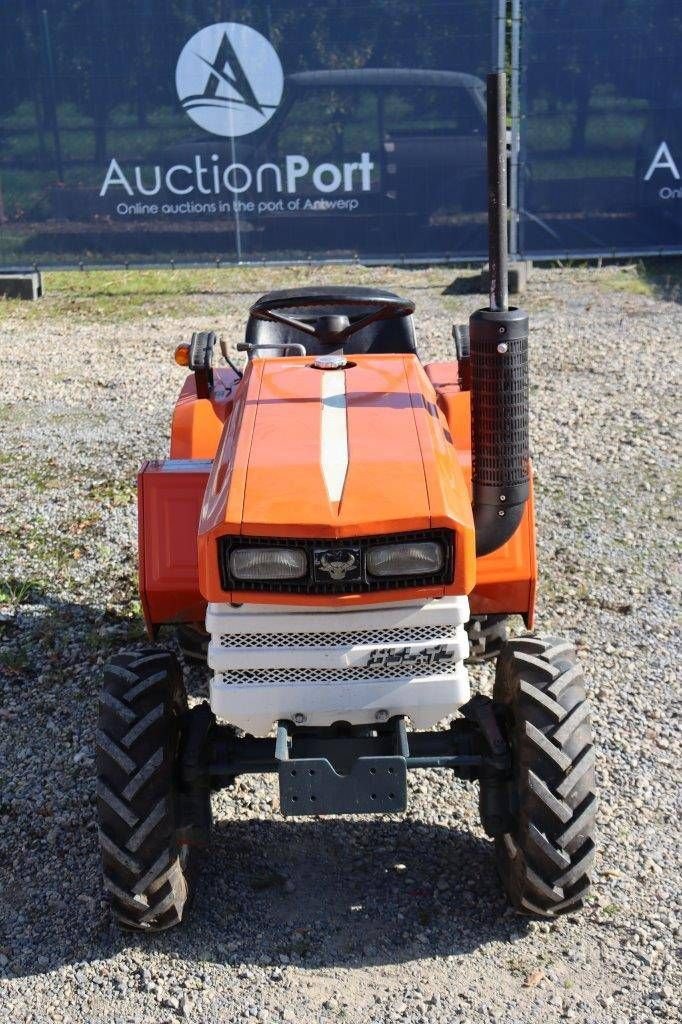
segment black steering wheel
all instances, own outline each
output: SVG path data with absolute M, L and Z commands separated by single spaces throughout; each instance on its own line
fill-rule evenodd
M 298 292 L 294 289 L 263 296 L 250 308 L 250 315 L 254 318 L 283 324 L 304 334 L 314 337 L 322 343 L 338 345 L 370 324 L 378 321 L 410 316 L 415 310 L 414 302 L 396 296 L 389 292 L 385 293 L 367 288 L 353 288 L 343 291 L 335 289 L 317 288 Z M 356 306 L 360 308 L 374 307 L 370 312 L 351 323 L 347 315 L 335 314 L 317 317 L 315 322 L 306 322 L 278 311 L 283 309 L 313 307 L 335 307 Z

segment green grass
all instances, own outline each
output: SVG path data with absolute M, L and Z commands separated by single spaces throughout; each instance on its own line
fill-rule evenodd
M 597 284 L 602 290 L 633 295 L 643 295 L 680 303 L 682 299 L 682 258 L 652 258 L 640 260 L 635 264 L 615 269 L 597 277 Z
M 89 488 L 88 497 L 100 504 L 110 507 L 122 507 L 133 503 L 136 499 L 137 490 L 135 484 L 124 480 L 115 479 L 96 483 Z
M 41 589 L 41 583 L 38 579 L 32 578 L 19 579 L 15 577 L 0 579 L 0 606 L 9 606 L 15 611 L 22 605 L 28 603 Z
M 259 294 L 269 289 L 307 284 L 317 278 L 329 283 L 375 284 L 379 280 L 387 287 L 410 289 L 403 281 L 408 272 L 389 268 L 370 268 L 354 265 L 319 268 L 312 264 L 292 267 L 239 267 L 192 269 L 107 269 L 82 271 L 53 271 L 43 273 L 44 299 L 32 303 L 19 300 L 0 300 L 0 322 L 41 323 L 52 317 L 87 323 L 98 322 L 120 323 L 171 317 L 194 318 L 197 330 L 211 328 L 238 296 Z M 444 288 L 453 278 L 453 268 L 438 266 L 420 272 L 420 287 Z
M 641 261 L 638 268 L 640 274 L 651 286 L 656 297 L 679 303 L 682 303 L 682 259 L 666 257 Z
M 51 590 L 55 581 L 62 585 L 69 585 L 74 565 L 98 543 L 100 516 L 95 514 L 69 523 L 60 533 L 39 516 L 28 524 L 21 522 L 12 523 L 2 529 L 2 549 L 3 563 L 11 566 L 20 555 L 28 568 L 26 577 L 19 579 L 9 574 L 0 581 L 0 603 L 15 608 L 32 601 L 42 593 Z
M 182 269 L 175 270 L 161 269 L 146 269 L 142 270 L 98 270 L 82 272 L 50 272 L 45 275 L 46 290 L 65 297 L 82 298 L 142 298 L 223 292 L 229 289 L 228 279 L 240 278 L 249 271 L 244 270 Z
M 431 288 L 446 291 L 456 273 L 461 275 L 463 270 L 441 265 L 420 270 L 417 284 L 411 271 L 397 268 L 370 268 L 357 265 L 342 265 L 320 268 L 312 264 L 292 267 L 239 267 L 192 269 L 104 269 L 84 271 L 54 271 L 44 273 L 44 299 L 32 303 L 19 300 L 0 300 L 0 324 L 44 323 L 60 318 L 83 323 L 143 323 L 163 318 L 192 319 L 197 330 L 212 328 L 224 318 L 224 313 L 245 295 L 256 295 L 269 289 L 308 284 L 317 279 L 329 283 L 381 284 L 387 287 L 414 295 Z M 659 297 L 682 302 L 682 259 L 647 259 L 628 266 L 609 269 L 595 279 L 598 286 L 607 291 Z M 471 296 L 445 294 L 446 303 L 458 311 Z M 18 415 L 16 408 L 0 405 L 0 419 Z
M 638 265 L 625 268 L 599 276 L 597 282 L 599 287 L 604 291 L 651 296 L 654 292 L 652 284 L 646 278 Z
M 240 268 L 221 270 L 157 270 L 151 269 L 121 270 L 63 271 L 47 272 L 43 275 L 44 297 L 39 303 L 28 303 L 17 300 L 0 301 L 0 323 L 14 317 L 22 322 L 45 321 L 46 314 L 86 322 L 124 322 L 161 316 L 183 316 L 198 312 L 204 313 L 223 308 L 231 293 L 246 290 L 258 290 L 256 274 Z

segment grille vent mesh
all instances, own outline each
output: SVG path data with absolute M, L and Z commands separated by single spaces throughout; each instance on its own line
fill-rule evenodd
M 412 673 L 408 670 L 402 677 L 398 674 L 395 667 L 383 667 L 351 666 L 339 669 L 305 668 L 280 668 L 249 670 L 233 670 L 216 674 L 217 682 L 228 685 L 272 685 L 330 684 L 348 682 L 378 680 L 394 680 L 401 678 L 411 678 L 416 673 L 423 675 L 448 674 L 445 667 L 413 667 Z M 449 666 L 451 673 L 458 666 L 459 662 L 450 662 Z
M 434 633 L 434 627 L 401 627 L 382 630 L 364 630 L 343 632 L 309 633 L 225 634 L 220 636 L 219 640 L 221 647 L 235 649 L 269 647 L 292 649 L 345 646 L 355 646 L 369 644 L 390 645 L 425 642 L 436 640 L 441 643 L 454 643 L 457 638 L 456 633 Z

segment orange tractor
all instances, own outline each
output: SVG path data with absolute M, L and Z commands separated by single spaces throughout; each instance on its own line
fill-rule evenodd
M 314 287 L 266 294 L 252 306 L 242 345 L 248 359 L 243 372 L 230 363 L 214 368 L 215 333 L 195 334 L 175 355 L 190 371 L 175 407 L 169 460 L 145 463 L 139 475 L 140 590 L 149 637 L 173 623 L 188 654 L 206 659 L 211 671 L 210 700 L 188 707 L 180 662 L 158 646 L 118 656 L 107 666 L 100 702 L 98 806 L 104 879 L 114 913 L 124 927 L 153 931 L 180 923 L 192 893 L 195 850 L 209 841 L 211 792 L 247 772 L 276 772 L 283 815 L 390 813 L 406 810 L 408 769 L 439 768 L 480 784 L 481 826 L 494 840 L 499 871 L 513 907 L 548 918 L 579 908 L 590 885 L 596 803 L 592 738 L 582 675 L 571 644 L 555 637 L 506 639 L 504 620 L 514 614 L 533 627 L 536 570 L 533 500 L 528 431 L 527 315 L 507 302 L 504 75 L 488 79 L 491 303 L 471 316 L 468 328 L 456 328 L 452 362 L 422 365 L 416 352 L 412 302 L 380 289 Z M 497 658 L 493 698 L 470 692 L 468 663 Z

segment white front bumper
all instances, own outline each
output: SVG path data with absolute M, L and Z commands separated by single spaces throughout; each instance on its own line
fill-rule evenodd
M 464 626 L 470 616 L 467 597 L 459 596 L 432 600 L 423 604 L 399 603 L 366 606 L 352 611 L 294 606 L 209 604 L 205 625 L 211 637 L 207 661 L 215 673 L 211 683 L 211 707 L 216 715 L 254 735 L 267 735 L 275 721 L 303 716 L 306 725 L 326 726 L 341 720 L 353 724 L 374 723 L 378 712 L 409 716 L 415 729 L 430 727 L 468 701 L 470 694 L 465 660 L 469 646 Z

